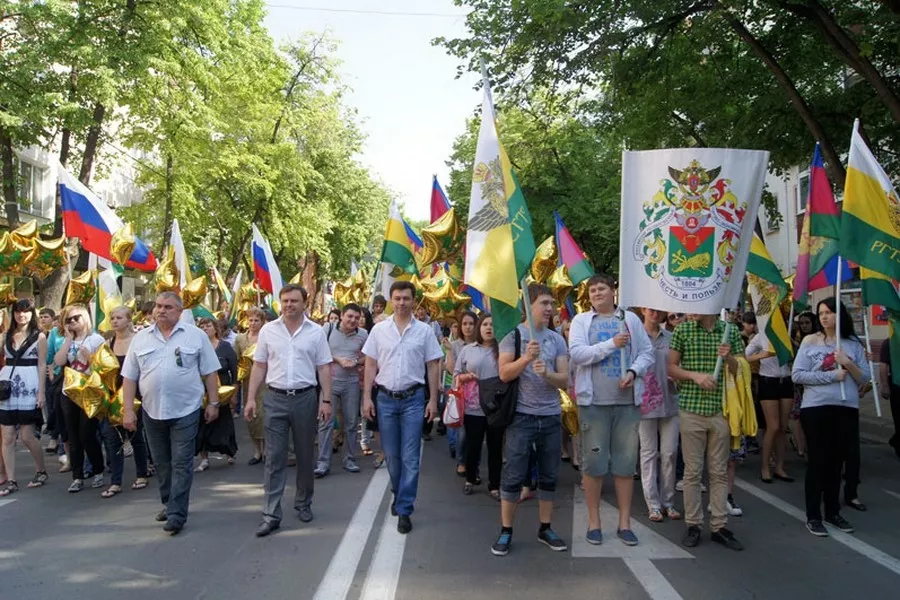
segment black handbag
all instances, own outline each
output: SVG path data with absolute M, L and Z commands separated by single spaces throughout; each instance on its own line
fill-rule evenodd
M 10 399 L 12 394 L 12 378 L 18 363 L 21 358 L 34 342 L 39 337 L 35 334 L 30 335 L 19 349 L 15 351 L 12 350 L 12 332 L 10 332 L 7 342 L 7 347 L 12 355 L 12 367 L 8 379 L 0 380 L 0 401 L 6 401 Z
M 518 396 L 519 379 L 517 378 L 509 382 L 503 382 L 499 376 L 483 379 L 478 382 L 480 404 L 486 418 L 488 426 L 494 428 L 505 428 L 510 424 L 515 416 Z M 515 360 L 520 359 L 521 334 L 517 326 L 514 330 L 515 342 Z

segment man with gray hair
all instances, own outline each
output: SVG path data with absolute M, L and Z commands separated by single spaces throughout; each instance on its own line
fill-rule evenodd
M 166 521 L 163 530 L 173 535 L 181 531 L 187 519 L 193 472 L 192 465 L 204 391 L 209 400 L 203 415 L 207 424 L 218 418 L 218 372 L 220 363 L 206 333 L 195 326 L 180 320 L 183 304 L 179 294 L 164 291 L 157 296 L 153 312 L 155 323 L 135 334 L 121 369 L 124 403 L 123 426 L 133 432 L 136 428 L 134 401 L 138 387 L 142 395 L 143 423 L 157 470 L 162 509 L 156 516 L 156 521 Z

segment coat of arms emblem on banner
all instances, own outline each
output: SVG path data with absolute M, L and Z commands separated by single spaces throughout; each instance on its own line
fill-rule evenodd
M 698 161 L 693 159 L 685 168 L 668 167 L 669 178 L 661 180 L 659 189 L 650 200 L 642 204 L 643 215 L 633 249 L 634 259 L 642 263 L 646 274 L 657 282 L 664 293 L 673 298 L 684 301 L 699 301 L 717 294 L 730 277 L 739 247 L 743 223 L 747 210 L 747 202 L 736 197 L 730 188 L 730 179 L 720 178 L 721 166 L 707 168 Z

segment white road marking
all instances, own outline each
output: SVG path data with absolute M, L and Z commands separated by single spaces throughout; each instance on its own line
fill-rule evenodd
M 0 507 L 16 502 L 16 499 L 2 499 L 4 500 L 0 500 Z
M 397 531 L 397 519 L 386 512 L 381 530 L 366 577 L 359 600 L 394 600 L 398 586 L 407 536 Z M 424 441 L 420 441 L 420 470 L 421 470 Z
M 900 576 L 900 560 L 862 541 L 850 534 L 843 533 L 826 524 L 831 538 Z M 744 491 L 767 503 L 788 515 L 806 524 L 806 517 L 805 512 L 767 492 L 741 479 L 735 478 L 735 485 Z
M 588 521 L 588 513 L 584 493 L 576 486 L 574 500 L 573 528 L 571 546 L 572 556 L 577 558 L 588 557 L 635 559 L 690 559 L 695 557 L 685 550 L 636 520 L 632 518 L 632 529 L 639 540 L 639 545 L 634 547 L 625 546 L 616 536 L 619 515 L 617 508 L 601 500 L 601 520 L 604 540 L 602 545 L 591 545 L 585 539 Z
M 632 529 L 639 540 L 638 546 L 630 547 L 622 543 L 616 536 L 619 514 L 617 508 L 601 500 L 601 523 L 604 539 L 602 545 L 593 545 L 588 543 L 585 538 L 588 520 L 588 513 L 584 494 L 576 485 L 574 494 L 573 527 L 571 546 L 572 556 L 576 558 L 622 558 L 651 600 L 681 600 L 683 599 L 651 561 L 658 559 L 694 559 L 692 555 L 685 550 L 636 520 L 632 519 Z
M 625 558 L 624 561 L 635 577 L 645 590 L 648 596 L 653 600 L 684 600 L 650 560 L 634 558 Z
M 314 600 L 333 600 L 346 598 L 350 588 L 363 552 L 379 512 L 389 481 L 389 476 L 385 467 L 374 473 L 333 557 L 314 596 Z
M 883 491 L 888 494 L 897 499 L 900 500 L 900 494 L 897 493 L 883 488 Z

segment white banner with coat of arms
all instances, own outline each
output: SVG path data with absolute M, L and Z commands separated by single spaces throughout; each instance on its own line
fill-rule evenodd
M 740 295 L 768 164 L 769 152 L 731 149 L 696 148 L 623 152 L 620 242 L 619 303 L 629 307 L 646 307 L 673 312 L 719 314 L 722 308 L 736 308 Z

